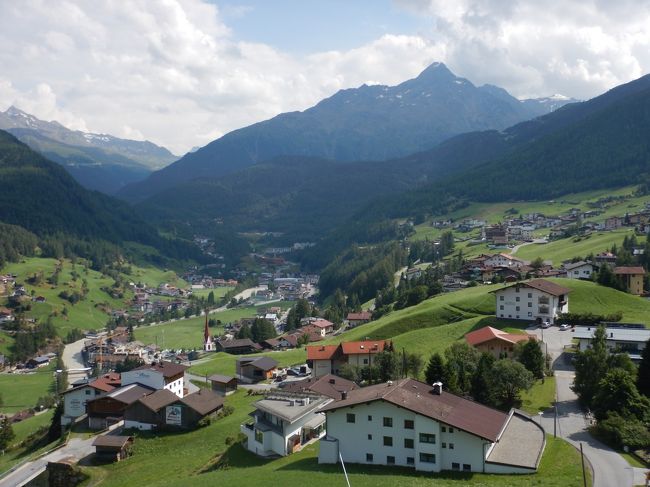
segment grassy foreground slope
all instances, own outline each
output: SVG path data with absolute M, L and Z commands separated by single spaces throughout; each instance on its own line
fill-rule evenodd
M 164 486 L 193 486 L 234 485 L 239 486 L 280 485 L 300 485 L 307 480 L 312 487 L 346 485 L 340 466 L 317 464 L 318 444 L 312 444 L 299 453 L 275 460 L 264 460 L 243 449 L 239 444 L 227 445 L 226 439 L 237 437 L 240 424 L 249 420 L 248 413 L 252 411 L 251 403 L 257 399 L 240 391 L 225 400 L 235 408 L 232 414 L 194 432 L 175 434 L 161 434 L 156 437 L 137 432 L 134 456 L 116 464 L 83 468 L 91 477 L 83 486 L 98 485 L 105 487 L 131 485 Z M 459 473 L 429 474 L 415 472 L 410 469 L 347 465 L 351 486 L 428 486 L 459 487 L 467 485 L 523 487 L 533 485 L 541 485 L 553 487 L 582 485 L 579 457 L 577 451 L 561 440 L 547 438 L 547 446 L 537 475 L 503 476 Z

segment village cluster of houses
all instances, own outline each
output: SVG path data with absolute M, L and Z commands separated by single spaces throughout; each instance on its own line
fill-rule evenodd
M 162 353 L 161 348 L 154 344 L 144 344 L 138 341 L 131 341 L 127 327 L 118 326 L 110 334 L 103 332 L 95 334 L 90 334 L 86 336 L 82 353 L 86 364 L 93 367 L 100 363 L 103 368 L 113 368 L 118 364 L 125 362 L 128 359 L 136 359 L 141 361 L 146 364 L 151 363 L 159 359 Z
M 531 241 L 535 230 L 548 228 L 550 239 L 564 237 L 579 224 L 581 226 L 577 230 L 581 233 L 588 233 L 594 231 L 611 231 L 625 226 L 634 227 L 641 233 L 647 233 L 650 229 L 650 203 L 646 203 L 645 209 L 635 213 L 626 213 L 625 215 L 608 217 L 602 222 L 589 221 L 602 214 L 605 210 L 606 202 L 599 206 L 585 211 L 579 208 L 571 208 L 564 213 L 557 216 L 545 215 L 541 213 L 531 213 L 504 219 L 500 224 L 489 224 L 483 220 L 468 218 L 456 223 L 451 220 L 441 220 L 435 221 L 431 224 L 437 228 L 447 228 L 462 232 L 480 231 L 480 241 L 489 243 L 496 246 L 506 246 L 518 242 Z
M 636 295 L 645 295 L 644 285 L 645 271 L 641 266 L 616 266 L 616 256 L 610 252 L 602 252 L 594 257 L 593 261 L 566 262 L 557 268 L 545 262 L 541 267 L 532 267 L 530 262 L 506 253 L 484 254 L 467 260 L 461 269 L 452 275 L 445 276 L 442 283 L 445 291 L 453 291 L 467 286 L 471 280 L 489 284 L 496 280 L 504 282 L 512 282 L 525 279 L 531 276 L 590 280 L 603 264 L 610 267 L 615 275 L 620 276 L 628 293 Z M 415 267 L 407 270 L 404 276 L 408 279 L 419 278 L 425 271 L 421 268 Z

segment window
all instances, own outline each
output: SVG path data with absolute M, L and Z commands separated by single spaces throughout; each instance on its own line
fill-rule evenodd
M 90 389 L 86 389 L 85 393 L 86 395 L 90 395 L 91 394 L 91 390 Z
M 528 312 L 528 317 L 532 317 L 532 312 Z
M 449 427 L 449 433 L 453 433 L 454 431 L 453 427 Z
M 363 364 L 366 365 L 368 365 L 368 359 L 366 358 L 363 359 Z
M 347 413 L 346 417 L 347 423 L 355 423 L 355 414 L 353 413 Z
M 427 463 L 435 463 L 436 457 L 435 459 L 435 454 L 425 453 L 421 453 L 420 452 L 419 457 L 420 462 Z
M 500 297 L 500 301 L 504 301 L 504 297 L 502 294 Z
M 411 449 L 415 448 L 414 447 L 414 441 L 413 439 L 405 438 L 404 441 L 404 448 Z
M 414 421 L 412 420 L 404 420 L 404 428 L 407 429 L 414 429 Z
M 372 440 L 372 434 L 368 434 L 368 436 L 367 434 L 368 440 Z
M 527 298 L 532 298 L 532 293 L 529 292 L 527 296 L 529 297 Z
M 263 432 L 259 430 L 255 430 L 255 440 L 260 443 L 263 443 Z
M 373 454 L 367 453 L 366 454 L 366 461 L 369 462 L 373 462 Z
M 368 415 L 368 421 L 372 421 L 372 415 Z
M 407 465 L 414 465 L 415 461 L 414 463 L 414 457 L 407 457 L 406 460 Z
M 532 307 L 532 302 L 528 302 L 527 305 L 529 308 Z
M 516 306 L 516 310 L 517 312 L 520 311 L 520 306 Z
M 446 442 L 442 442 L 442 448 L 446 448 L 447 446 Z
M 387 456 L 387 464 L 390 465 L 394 465 L 395 463 L 395 457 L 393 456 Z
M 436 440 L 435 434 L 421 433 L 419 435 L 419 442 L 422 443 L 426 443 L 435 444 Z
M 504 305 L 500 305 L 500 310 L 504 310 Z
M 393 438 L 389 436 L 384 436 L 383 439 L 383 445 L 386 446 L 393 446 Z
M 468 472 L 472 471 L 471 470 L 471 465 L 469 464 L 463 464 L 463 471 Z
M 446 426 L 441 426 L 441 432 L 444 433 L 446 432 Z
M 393 425 L 393 421 L 391 417 L 383 417 L 383 426 L 386 427 L 392 427 Z
M 452 465 L 452 470 L 456 470 L 456 471 L 460 470 L 460 464 L 455 462 L 453 462 Z
M 449 449 L 454 449 L 454 443 L 449 443 Z
M 516 287 L 515 292 L 518 293 L 520 292 L 520 288 L 518 287 Z
M 518 295 L 516 298 L 516 302 L 519 302 L 520 301 L 520 297 Z

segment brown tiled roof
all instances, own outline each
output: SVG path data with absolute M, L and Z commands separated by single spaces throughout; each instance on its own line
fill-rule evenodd
M 614 274 L 621 275 L 636 275 L 640 274 L 643 275 L 645 274 L 645 270 L 641 267 L 627 267 L 624 266 L 620 267 L 616 267 L 614 270 Z
M 138 384 L 131 384 L 115 389 L 106 396 L 103 396 L 93 400 L 94 401 L 105 399 L 106 397 L 110 397 L 125 404 L 130 404 L 142 397 L 151 393 L 153 389 L 149 387 Z
M 213 382 L 224 383 L 228 383 L 234 380 L 236 380 L 234 377 L 230 376 L 215 374 L 208 377 L 208 381 L 209 380 Z
M 324 412 L 375 401 L 384 401 L 488 440 L 495 442 L 508 417 L 506 414 L 478 403 L 444 391 L 439 394 L 434 394 L 431 386 L 412 379 L 403 379 L 392 384 L 386 383 L 358 389 L 348 392 L 347 398 L 332 402 L 320 410 Z
M 333 399 L 340 399 L 342 391 L 349 391 L 359 388 L 354 382 L 331 374 L 328 374 L 319 378 L 315 378 L 311 377 L 307 379 L 290 383 L 281 390 L 288 392 L 296 392 L 311 391 L 323 396 L 329 397 Z
M 155 412 L 159 411 L 162 408 L 178 400 L 179 398 L 176 394 L 166 389 L 160 389 L 146 396 L 140 398 L 139 401 L 141 403 L 149 409 Z
M 343 354 L 347 355 L 352 354 L 367 354 L 378 353 L 383 351 L 386 345 L 386 340 L 368 340 L 370 341 L 346 342 L 342 342 L 341 345 Z
M 260 346 L 252 341 L 250 338 L 245 338 L 243 339 L 239 339 L 227 340 L 219 341 L 220 346 L 224 349 L 244 347 L 248 346 L 252 348 L 260 348 Z
M 524 341 L 535 338 L 531 335 L 527 334 L 511 334 L 494 328 L 489 326 L 484 327 L 466 334 L 465 338 L 469 345 L 476 346 L 494 339 L 504 340 L 509 343 L 517 343 L 521 341 Z
M 237 362 L 239 362 L 240 366 L 247 366 L 249 365 L 260 369 L 266 371 L 274 369 L 278 366 L 278 362 L 270 357 L 262 356 L 257 358 L 253 357 L 242 357 L 237 359 Z
M 348 313 L 347 318 L 347 320 L 371 320 L 372 316 L 372 313 L 368 312 L 361 312 L 357 313 Z
M 180 401 L 203 416 L 211 413 L 222 407 L 224 402 L 223 398 L 219 395 L 211 390 L 207 389 L 200 389 L 198 391 L 182 398 Z
M 184 365 L 172 363 L 173 362 L 160 362 L 149 365 L 144 365 L 132 370 L 143 370 L 154 371 L 162 374 L 166 378 L 174 377 L 185 372 L 188 367 Z
M 94 439 L 93 446 L 111 447 L 120 448 L 124 447 L 128 442 L 133 440 L 132 436 L 103 435 L 102 435 Z
M 556 296 L 567 294 L 571 292 L 571 289 L 559 285 L 547 280 L 543 279 L 535 279 L 525 282 L 521 282 L 505 287 L 495 290 L 489 292 L 494 293 L 516 286 L 528 287 Z
M 307 360 L 328 360 L 332 358 L 340 346 L 336 345 L 312 345 L 310 346 L 306 346 L 307 354 Z

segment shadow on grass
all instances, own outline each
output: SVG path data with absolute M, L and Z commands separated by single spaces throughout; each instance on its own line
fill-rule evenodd
M 202 468 L 198 473 L 201 474 L 220 470 L 224 470 L 232 468 L 245 468 L 262 466 L 267 464 L 274 459 L 260 457 L 247 450 L 242 443 L 237 442 L 230 446 L 225 452 L 218 454 L 209 461 L 207 465 Z
M 388 475 L 392 476 L 397 475 L 403 477 L 451 480 L 468 482 L 472 479 L 474 474 L 470 473 L 456 472 L 447 472 L 435 473 L 416 471 L 412 468 L 392 466 L 345 463 L 347 474 L 373 475 L 382 476 Z M 296 470 L 308 472 L 335 473 L 342 473 L 342 467 L 338 464 L 319 464 L 317 458 L 305 458 L 287 464 L 277 469 L 279 471 L 294 471 Z

